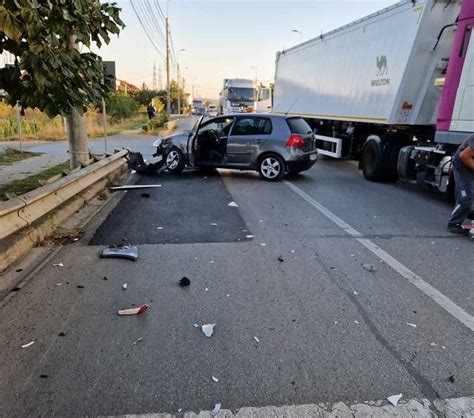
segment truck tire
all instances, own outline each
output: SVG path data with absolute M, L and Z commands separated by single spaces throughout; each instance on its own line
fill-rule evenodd
M 375 182 L 396 182 L 398 179 L 398 162 L 400 150 L 406 142 L 406 138 L 401 136 L 397 137 L 385 137 L 381 138 L 372 134 L 366 141 L 363 147 L 361 158 L 360 166 L 366 179 Z
M 369 137 L 364 145 L 361 157 L 361 168 L 363 172 L 364 178 L 370 181 L 377 182 L 383 181 L 383 154 L 382 145 L 380 139 L 375 137 Z
M 176 175 L 180 174 L 183 170 L 185 166 L 185 162 L 183 153 L 176 147 L 172 147 L 166 154 L 165 160 L 165 164 L 168 165 L 167 170 L 172 174 Z

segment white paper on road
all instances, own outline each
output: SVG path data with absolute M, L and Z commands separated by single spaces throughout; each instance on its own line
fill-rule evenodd
M 163 186 L 160 184 L 149 184 L 147 185 L 135 185 L 115 186 L 109 188 L 112 190 L 124 190 L 135 189 L 154 188 L 159 188 Z
M 63 267 L 64 266 L 62 262 L 54 264 L 53 265 L 53 266 L 58 267 Z
M 210 223 L 211 226 L 217 226 L 217 223 Z
M 246 235 L 246 238 L 250 239 L 256 237 L 253 235 Z
M 30 342 L 21 346 L 21 348 L 26 348 L 34 344 L 34 341 L 30 341 Z
M 260 243 L 260 246 L 264 247 L 265 246 L 268 244 L 264 243 Z
M 218 404 L 215 404 L 214 408 L 211 412 L 210 410 L 210 415 L 213 416 L 217 415 L 217 414 L 221 408 L 221 404 L 220 403 L 216 403 Z
M 258 343 L 261 341 L 255 336 L 253 337 L 256 342 Z
M 214 331 L 214 326 L 217 324 L 204 324 L 206 325 L 202 325 L 202 331 L 205 335 L 206 337 L 210 337 L 212 336 Z
M 393 395 L 387 398 L 387 399 L 393 406 L 397 406 L 397 405 L 399 401 L 402 397 L 402 395 L 401 393 L 397 395 Z
M 406 324 L 412 327 L 417 328 L 417 325 L 412 323 L 408 323 L 408 321 Z
M 126 283 L 122 285 L 122 289 L 125 290 L 127 290 L 128 286 Z
M 219 382 L 219 379 L 213 376 L 212 375 L 212 380 L 217 383 Z
M 238 204 L 234 201 L 231 202 L 227 205 L 230 207 L 238 207 Z

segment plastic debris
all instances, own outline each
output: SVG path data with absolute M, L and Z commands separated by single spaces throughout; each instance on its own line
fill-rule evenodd
M 263 247 L 267 245 L 266 243 L 260 243 L 259 245 Z
M 359 324 L 360 324 L 358 320 L 357 322 L 355 319 L 354 323 Z
M 204 336 L 208 337 L 208 338 L 212 336 L 214 331 L 214 326 L 217 324 L 206 324 L 201 326 L 202 330 L 202 332 L 206 335 Z
M 126 283 L 122 285 L 122 289 L 125 290 L 127 290 L 128 286 Z
M 141 193 L 141 197 L 145 198 L 149 198 L 151 197 L 150 193 L 144 192 L 146 193 Z
M 358 292 L 357 291 L 353 291 L 354 296 L 355 295 L 358 295 Z
M 406 324 L 414 328 L 417 328 L 417 325 L 412 323 L 408 323 L 408 321 Z
M 118 186 L 110 187 L 111 190 L 126 190 L 135 189 L 154 188 L 159 188 L 163 186 L 160 184 L 150 184 L 148 185 L 132 185 Z
M 227 205 L 230 207 L 238 207 L 238 204 L 234 201 L 231 202 Z
M 21 348 L 25 348 L 29 347 L 34 344 L 34 341 L 30 341 L 29 343 L 22 345 L 21 344 Z
M 74 238 L 73 241 L 75 242 L 79 240 L 79 238 Z
M 290 253 L 294 254 L 295 252 L 295 250 L 290 250 Z
M 102 258 L 122 258 L 131 260 L 136 261 L 138 257 L 138 248 L 134 246 L 122 245 L 113 245 L 103 250 L 100 256 Z
M 206 293 L 209 289 L 207 288 L 205 288 Z
M 217 226 L 217 223 L 210 223 L 211 226 Z
M 190 285 L 190 279 L 185 276 L 184 277 L 180 279 L 179 284 L 181 287 L 185 287 Z
M 158 230 L 163 230 L 163 227 L 157 227 Z
M 178 412 L 181 412 L 182 410 L 182 408 L 178 409 Z
M 57 283 L 54 285 L 58 286 L 62 286 L 62 283 Z
M 255 335 L 253 338 L 258 344 L 260 341 Z
M 215 262 L 212 260 L 209 261 L 210 264 L 214 264 Z
M 199 328 L 199 325 L 195 323 L 194 325 L 193 323 L 194 328 Z
M 455 381 L 455 377 L 454 375 L 450 375 L 448 378 L 448 380 L 452 383 L 456 382 Z
M 256 236 L 254 235 L 246 235 L 245 237 L 249 239 L 253 238 Z
M 279 263 L 280 262 L 284 262 L 284 258 L 280 255 L 278 258 Z
M 437 343 L 433 342 L 431 342 L 430 345 L 432 347 L 436 347 L 439 345 Z
M 226 297 L 230 297 L 232 295 L 230 294 L 226 294 Z
M 136 172 L 136 170 L 131 170 L 131 174 L 135 174 Z
M 387 399 L 393 406 L 397 406 L 397 405 L 399 401 L 402 397 L 402 394 L 400 393 L 401 394 L 389 396 Z
M 58 263 L 52 265 L 55 267 L 63 267 L 64 266 L 62 262 Z
M 214 416 L 217 415 L 217 414 L 221 408 L 221 404 L 220 403 L 216 403 L 218 404 L 215 404 L 214 408 L 211 412 L 210 410 L 210 416 Z
M 376 270 L 375 266 L 373 264 L 369 264 L 363 263 L 362 266 L 364 269 L 370 272 L 375 272 Z
M 212 375 L 212 380 L 217 383 L 219 382 L 219 379 L 213 376 Z
M 146 311 L 149 307 L 149 305 L 148 304 L 144 304 L 140 306 L 135 308 L 126 309 L 122 309 L 118 311 L 118 315 L 131 315 L 140 314 Z
M 132 343 L 132 345 L 136 345 L 137 344 L 143 340 L 143 337 L 141 337 L 137 339 Z

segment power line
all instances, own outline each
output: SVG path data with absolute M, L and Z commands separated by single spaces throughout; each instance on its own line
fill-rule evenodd
M 147 10 L 148 11 L 148 15 L 152 24 L 152 26 L 156 31 L 163 41 L 165 41 L 165 38 L 161 29 L 161 25 L 159 21 L 159 17 L 156 16 L 155 12 L 149 2 L 145 1 L 144 6 Z
M 150 35 L 141 17 L 133 0 L 130 0 L 130 2 L 137 18 L 144 31 L 150 42 L 154 48 L 158 53 L 160 55 L 164 58 L 165 56 L 159 49 Z
M 154 0 L 154 2 L 160 15 L 160 16 L 164 23 L 166 20 L 165 14 L 164 14 L 162 9 L 158 1 L 159 0 Z
M 153 21 L 154 17 L 151 10 L 147 10 L 148 5 L 145 1 L 145 4 L 141 3 L 140 0 L 137 0 L 136 4 L 142 17 L 143 22 L 146 24 L 148 31 L 151 35 L 156 41 L 157 45 L 159 45 L 159 40 L 160 34 L 157 28 L 157 23 Z M 165 40 L 161 34 L 163 43 Z

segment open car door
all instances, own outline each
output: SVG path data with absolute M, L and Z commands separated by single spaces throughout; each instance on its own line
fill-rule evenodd
M 189 164 L 190 166 L 194 166 L 195 158 L 195 151 L 196 147 L 197 133 L 205 117 L 205 115 L 201 115 L 197 121 L 195 123 L 188 137 L 186 150 Z

